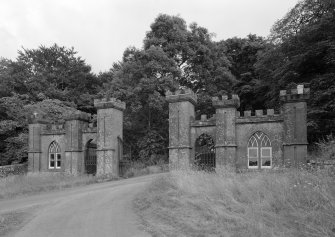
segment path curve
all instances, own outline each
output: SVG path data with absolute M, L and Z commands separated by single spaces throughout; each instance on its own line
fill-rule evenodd
M 124 180 L 90 185 L 88 186 L 59 191 L 11 200 L 0 201 L 0 212 L 9 212 L 17 210 L 23 210 L 35 207 L 34 215 L 31 220 L 27 221 L 22 228 L 12 235 L 19 237 L 55 237 L 63 236 L 70 237 L 102 237 L 106 236 L 113 237 L 123 237 L 132 236 L 145 237 L 151 235 L 139 229 L 139 223 L 137 217 L 132 210 L 132 201 L 137 193 L 144 189 L 146 184 L 159 175 L 150 175 Z

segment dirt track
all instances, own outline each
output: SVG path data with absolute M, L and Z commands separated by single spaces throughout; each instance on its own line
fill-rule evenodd
M 150 235 L 139 229 L 137 217 L 132 210 L 132 201 L 135 195 L 143 189 L 147 183 L 158 175 L 150 175 L 141 177 L 118 181 L 91 185 L 67 190 L 58 191 L 0 202 L 0 213 L 16 212 L 18 211 L 29 212 L 29 218 L 25 220 L 19 229 L 14 232 L 8 233 L 8 236 L 27 237 L 50 237 L 57 236 L 70 237 L 75 236 L 86 237 L 98 237 L 102 236 L 117 237 L 137 236 L 141 237 Z

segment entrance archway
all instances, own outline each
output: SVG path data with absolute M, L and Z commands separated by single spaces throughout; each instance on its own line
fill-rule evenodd
M 90 174 L 95 175 L 97 170 L 97 157 L 96 153 L 97 145 L 90 140 L 87 144 L 86 147 L 84 165 L 86 174 Z
M 210 135 L 206 134 L 202 134 L 196 139 L 195 144 L 195 164 L 199 169 L 207 171 L 214 171 L 216 166 L 215 153 L 215 144 L 213 139 Z

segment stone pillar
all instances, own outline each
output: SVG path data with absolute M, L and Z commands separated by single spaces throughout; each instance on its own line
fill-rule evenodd
M 65 137 L 66 141 L 65 152 L 65 172 L 74 175 L 78 175 L 82 173 L 82 167 L 85 151 L 82 142 L 82 131 L 84 127 L 87 127 L 90 116 L 89 114 L 83 112 L 77 111 L 76 113 L 72 114 L 66 118 L 65 127 L 66 134 Z
M 115 177 L 119 177 L 119 167 L 118 146 L 118 137 L 123 138 L 123 112 L 125 109 L 125 103 L 120 101 L 113 98 L 108 99 L 94 99 L 94 105 L 97 109 L 97 175 L 110 175 Z
M 236 159 L 236 147 L 237 149 L 236 140 L 236 110 L 240 104 L 240 100 L 238 96 L 234 94 L 231 99 L 228 99 L 228 96 L 224 95 L 221 100 L 217 97 L 213 97 L 212 100 L 213 105 L 216 109 L 216 146 L 215 144 L 216 152 L 216 167 L 228 165 L 235 167 Z
M 284 161 L 284 165 L 287 167 L 293 166 L 296 167 L 300 164 L 306 162 L 307 154 L 307 144 L 308 146 L 307 137 L 307 105 L 306 103 L 309 98 L 310 90 L 302 85 L 298 85 L 297 89 L 293 89 L 289 91 L 284 90 L 280 91 L 280 99 L 283 104 L 282 109 L 284 117 L 284 137 L 283 141 Z
M 197 97 L 189 88 L 184 90 L 178 90 L 174 92 L 167 91 L 166 95 L 166 99 L 169 103 L 169 163 L 170 169 L 188 168 L 192 163 L 191 150 L 194 146 L 194 144 L 191 144 L 190 123 L 192 119 L 194 121 L 195 111 L 194 107 L 197 101 Z
M 29 148 L 28 153 L 28 172 L 37 172 L 41 171 L 41 155 L 42 151 L 41 146 L 41 132 L 47 122 L 45 121 L 41 118 L 35 113 L 34 115 L 30 117 L 29 122 L 29 133 L 28 144 Z

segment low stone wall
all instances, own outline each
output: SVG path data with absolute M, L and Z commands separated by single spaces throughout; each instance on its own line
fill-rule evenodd
M 28 167 L 27 163 L 23 164 L 19 164 L 3 166 L 0 166 L 0 178 L 7 177 L 9 175 L 18 175 L 27 173 L 27 169 Z

